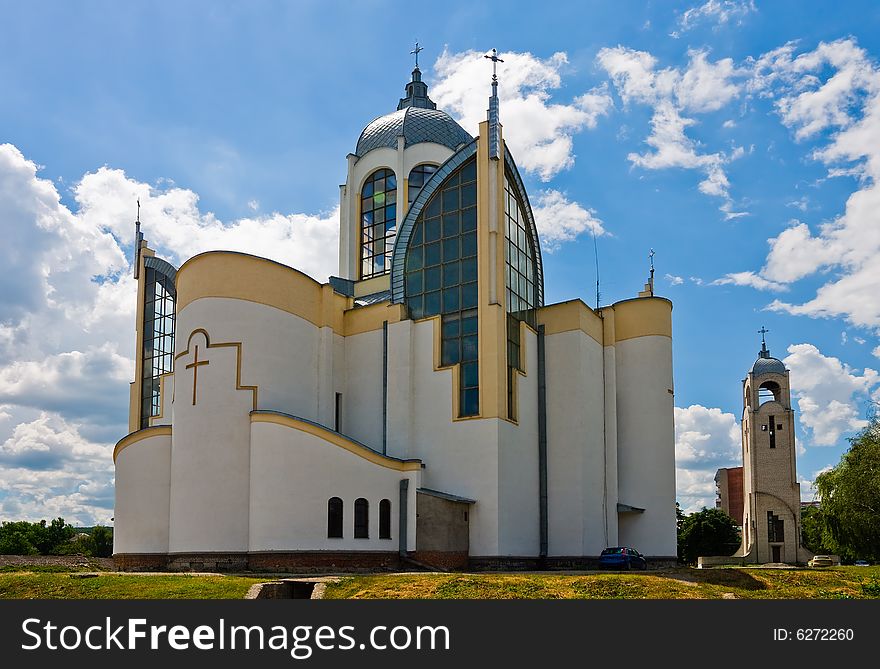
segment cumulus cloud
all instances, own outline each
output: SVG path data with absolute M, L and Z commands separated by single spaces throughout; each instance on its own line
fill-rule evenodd
M 745 214 L 735 210 L 730 193 L 730 185 L 724 166 L 745 154 L 740 146 L 729 151 L 704 152 L 698 142 L 687 134 L 687 129 L 698 121 L 686 115 L 716 111 L 741 94 L 747 72 L 735 66 L 730 58 L 710 62 L 706 51 L 691 51 L 688 66 L 683 70 L 672 68 L 657 69 L 657 59 L 649 53 L 618 46 L 600 50 L 596 60 L 609 75 L 624 104 L 640 103 L 652 107 L 651 132 L 644 142 L 651 149 L 642 153 L 632 152 L 627 157 L 634 166 L 652 170 L 675 168 L 699 170 L 705 177 L 697 186 L 704 194 L 722 199 L 721 209 L 728 220 Z
M 173 185 L 157 186 L 132 180 L 120 170 L 103 167 L 83 177 L 71 190 L 75 208 L 65 206 L 54 183 L 39 176 L 39 167 L 12 144 L 0 144 L 0 221 L 5 235 L 0 254 L 5 270 L 0 277 L 0 472 L 0 519 L 42 518 L 60 515 L 80 523 L 106 522 L 112 514 L 112 445 L 126 430 L 129 388 L 133 376 L 135 283 L 131 276 L 134 201 L 139 197 L 145 233 L 160 255 L 177 264 L 202 250 L 225 249 L 256 253 L 294 266 L 322 280 L 336 271 L 337 211 L 321 215 L 271 213 L 227 222 L 199 209 L 197 193 Z
M 684 278 L 680 276 L 674 275 L 667 273 L 664 277 L 670 284 L 674 286 L 684 284 Z
M 763 291 L 767 290 L 780 291 L 788 290 L 788 286 L 784 284 L 770 281 L 750 271 L 729 273 L 723 277 L 712 281 L 710 285 L 727 285 L 748 286 Z
M 744 17 L 758 10 L 753 0 L 709 0 L 702 5 L 690 8 L 683 12 L 677 22 L 678 29 L 669 34 L 670 36 L 677 39 L 684 33 L 705 22 L 711 22 L 715 29 L 735 21 L 737 24 L 741 23 Z
M 601 86 L 577 96 L 566 104 L 551 100 L 552 93 L 562 85 L 562 71 L 568 62 L 566 54 L 559 52 L 546 59 L 539 58 L 530 53 L 505 52 L 498 55 L 505 61 L 498 66 L 501 119 L 510 148 L 519 165 L 546 181 L 574 164 L 573 135 L 585 129 L 595 128 L 599 118 L 610 111 L 613 103 L 605 88 Z M 480 122 L 485 120 L 489 93 L 490 74 L 483 52 L 471 51 L 456 53 L 444 51 L 433 65 L 437 80 L 432 86 L 431 95 L 438 105 L 455 116 L 470 133 L 476 134 Z
M 686 512 L 696 511 L 704 506 L 712 508 L 715 502 L 715 488 L 714 477 L 718 468 L 741 466 L 741 434 L 739 424 L 734 415 L 717 408 L 710 408 L 699 405 L 692 405 L 686 408 L 674 407 L 675 427 L 676 475 L 678 501 Z
M 792 394 L 797 400 L 801 425 L 809 430 L 811 435 L 810 443 L 817 446 L 835 446 L 843 434 L 861 429 L 868 423 L 860 417 L 860 403 L 880 382 L 880 373 L 868 367 L 860 374 L 835 357 L 823 355 L 815 345 L 805 343 L 788 346 L 788 356 L 782 360 L 791 372 Z
M 572 240 L 581 234 L 588 231 L 598 236 L 605 234 L 602 221 L 595 216 L 595 212 L 591 209 L 586 209 L 578 203 L 568 200 L 564 193 L 551 189 L 538 192 L 532 207 L 543 248 L 550 252 L 559 248 L 561 243 Z
M 848 197 L 842 214 L 813 230 L 805 223 L 796 220 L 773 240 L 761 275 L 771 281 L 792 282 L 820 272 L 829 275 L 812 298 L 800 304 L 776 300 L 768 306 L 772 310 L 813 317 L 844 317 L 850 324 L 871 328 L 880 327 L 880 268 L 876 261 L 880 251 L 880 231 L 876 213 L 880 208 L 880 68 L 852 38 L 821 44 L 814 50 L 797 54 L 795 44 L 789 44 L 762 55 L 755 63 L 750 89 L 760 95 L 773 96 L 782 122 L 793 131 L 796 140 L 816 139 L 820 145 L 811 153 L 812 157 L 828 166 L 829 176 L 849 175 L 857 178 L 860 187 Z

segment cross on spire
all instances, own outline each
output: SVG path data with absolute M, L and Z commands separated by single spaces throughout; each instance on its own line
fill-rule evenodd
M 497 51 L 493 47 L 491 56 L 487 54 L 483 56 L 493 62 L 493 83 L 497 83 L 497 73 L 496 68 L 498 62 L 505 62 L 497 56 Z
M 757 332 L 762 335 L 762 344 L 766 345 L 765 338 L 765 334 L 771 332 L 768 330 L 762 325 L 762 328 Z
M 418 55 L 423 49 L 419 44 L 418 40 L 415 44 L 415 48 L 409 53 L 415 55 L 415 68 L 419 68 L 418 59 Z

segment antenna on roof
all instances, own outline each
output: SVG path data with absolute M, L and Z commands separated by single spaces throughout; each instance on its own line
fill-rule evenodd
M 139 264 L 143 235 L 140 228 L 140 219 L 139 221 L 140 208 L 139 197 L 136 201 L 137 203 L 137 216 L 135 224 L 135 231 L 133 273 L 135 279 L 139 279 Z

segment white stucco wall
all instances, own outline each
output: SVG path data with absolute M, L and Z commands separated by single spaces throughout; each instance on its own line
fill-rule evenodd
M 403 472 L 376 464 L 319 437 L 290 427 L 270 423 L 256 422 L 251 425 L 250 551 L 323 550 L 397 551 L 399 546 L 399 483 L 402 478 L 409 478 L 407 530 L 408 550 L 415 550 L 416 516 L 415 504 L 420 472 Z M 328 500 L 335 496 L 343 500 L 343 539 L 327 539 Z M 353 538 L 355 500 L 362 497 L 369 501 L 369 539 Z M 391 501 L 391 539 L 379 539 L 379 505 L 382 498 Z
M 617 380 L 619 502 L 646 509 L 644 513 L 623 513 L 619 515 L 619 542 L 623 545 L 630 545 L 646 555 L 663 556 L 676 556 L 675 492 L 672 360 L 671 338 L 663 336 L 643 336 L 616 342 Z
M 412 323 L 413 342 L 412 449 L 410 457 L 421 458 L 426 465 L 422 486 L 476 500 L 469 513 L 471 556 L 489 556 L 501 554 L 502 548 L 499 542 L 499 516 L 498 495 L 499 465 L 498 460 L 499 434 L 498 419 L 484 419 L 452 420 L 452 372 L 448 369 L 433 371 L 434 323 L 433 319 Z M 389 430 L 397 430 L 402 427 L 397 422 L 389 425 Z M 389 396 L 389 403 L 396 401 L 396 397 Z M 397 420 L 402 420 L 398 413 Z
M 237 351 L 235 347 L 207 348 L 204 336 L 200 333 L 191 338 L 190 353 L 175 360 L 176 386 L 172 443 L 169 552 L 206 551 L 247 551 L 248 541 L 250 411 L 254 408 L 252 391 L 236 389 Z M 195 344 L 199 344 L 199 359 L 210 362 L 198 369 L 197 404 L 192 405 L 193 370 L 184 367 L 192 361 Z M 188 307 L 182 312 L 181 321 L 187 325 L 178 330 L 177 352 L 184 352 L 189 333 Z M 212 342 L 223 340 L 209 329 Z
M 115 465 L 114 553 L 167 553 L 169 542 L 169 516 L 171 449 L 171 435 L 156 435 L 134 443 L 118 452 Z
M 527 328 L 522 328 L 521 333 L 525 358 L 525 370 L 527 375 L 516 374 L 518 402 L 517 411 L 517 424 L 506 421 L 499 421 L 499 555 L 534 556 L 539 554 L 540 545 L 539 495 L 538 413 L 537 386 L 537 335 Z
M 607 540 L 603 509 L 604 480 L 603 393 L 602 378 L 603 352 L 600 344 L 579 329 L 547 336 L 545 340 L 545 354 L 547 386 L 548 494 L 548 553 L 552 556 L 597 555 L 605 546 Z M 616 497 L 610 504 L 616 505 Z
M 318 377 L 323 349 L 325 362 L 334 349 L 328 345 L 321 347 L 321 330 L 305 319 L 273 307 L 241 299 L 208 297 L 196 300 L 184 307 L 178 315 L 176 345 L 176 352 L 185 351 L 189 334 L 197 328 L 206 329 L 210 335 L 212 344 L 227 342 L 242 342 L 241 380 L 243 385 L 256 385 L 259 389 L 258 397 L 260 409 L 279 411 L 318 422 L 322 421 L 318 408 L 319 398 Z M 334 338 L 325 333 L 325 340 Z
M 382 428 L 383 340 L 382 329 L 373 331 L 345 337 L 345 389 L 343 395 L 343 433 L 377 450 L 382 451 Z

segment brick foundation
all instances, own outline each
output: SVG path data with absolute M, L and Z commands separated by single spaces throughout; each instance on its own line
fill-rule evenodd
M 423 551 L 417 550 L 409 555 L 413 560 L 424 565 L 445 570 L 465 570 L 468 566 L 468 554 L 464 551 Z
M 284 572 L 307 573 L 388 571 L 401 568 L 397 552 L 368 552 L 298 551 L 294 552 L 221 553 L 137 554 L 115 554 L 113 558 L 116 568 L 122 571 L 170 571 L 191 572 L 195 571 L 218 572 Z

